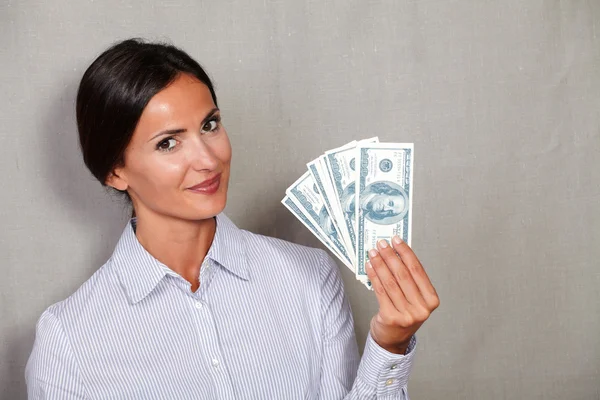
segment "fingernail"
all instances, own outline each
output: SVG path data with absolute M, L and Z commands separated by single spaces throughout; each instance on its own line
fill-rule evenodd
M 393 242 L 398 245 L 402 243 L 402 239 L 398 236 L 397 235 L 393 237 Z
M 367 269 L 372 269 L 372 265 L 371 265 L 370 261 L 367 261 L 366 264 Z
M 385 239 L 381 239 L 378 243 L 381 248 L 386 248 L 388 247 L 388 243 Z
M 378 253 L 375 249 L 371 249 L 370 251 L 369 249 L 369 255 L 371 258 L 376 257 Z

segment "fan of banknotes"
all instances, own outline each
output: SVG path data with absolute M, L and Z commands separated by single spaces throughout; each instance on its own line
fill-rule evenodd
M 327 151 L 321 156 L 307 164 L 308 170 L 286 190 L 286 195 L 281 202 L 294 215 L 344 264 L 353 271 L 357 279 L 370 289 L 371 285 L 366 273 L 365 264 L 368 259 L 368 251 L 376 246 L 377 240 L 386 239 L 389 243 L 394 235 L 398 235 L 410 245 L 412 218 L 412 178 L 414 145 L 410 143 L 380 143 L 377 137 L 357 141 L 353 141 L 341 147 Z

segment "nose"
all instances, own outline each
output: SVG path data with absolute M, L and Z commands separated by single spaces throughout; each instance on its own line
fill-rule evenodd
M 191 168 L 197 171 L 209 171 L 217 169 L 219 164 L 219 160 L 211 146 L 200 138 L 198 140 L 194 140 L 194 145 L 189 147 L 190 151 L 189 157 L 191 166 Z

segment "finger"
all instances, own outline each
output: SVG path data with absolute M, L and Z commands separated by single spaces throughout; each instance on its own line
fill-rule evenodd
M 377 244 L 379 249 L 379 253 L 387 265 L 404 294 L 407 301 L 413 306 L 420 308 L 426 308 L 427 304 L 407 267 L 386 240 L 382 239 Z
M 389 297 L 383 285 L 372 266 L 371 262 L 367 260 L 366 267 L 366 272 L 369 279 L 371 283 L 377 299 L 379 304 L 379 308 L 380 312 L 384 314 L 388 314 L 397 312 L 395 305 L 393 303 Z
M 390 298 L 387 291 L 373 267 L 371 262 L 367 260 L 366 267 L 366 271 L 377 297 L 379 305 L 379 311 L 377 317 L 379 322 L 388 325 L 392 325 L 411 326 L 414 320 L 410 314 L 411 313 L 399 311 L 396 306 Z
M 399 236 L 393 236 L 392 243 L 394 249 L 398 254 L 410 273 L 412 277 L 428 306 L 432 310 L 439 306 L 439 299 L 436 291 L 422 265 L 415 254 L 406 242 L 402 241 Z
M 403 292 L 396 279 L 388 267 L 379 253 L 375 249 L 369 250 L 369 256 L 370 262 L 375 273 L 381 283 L 381 285 L 394 305 L 395 309 L 403 313 L 408 312 L 409 304 Z

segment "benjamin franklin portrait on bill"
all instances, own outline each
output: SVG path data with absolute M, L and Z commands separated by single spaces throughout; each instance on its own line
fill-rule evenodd
M 402 219 L 408 211 L 409 201 L 408 197 L 404 190 L 396 183 L 387 181 L 378 181 L 367 186 L 361 196 L 359 203 L 360 208 L 364 211 L 364 217 L 373 222 L 382 225 L 388 225 L 396 223 Z M 354 218 L 355 208 L 355 183 L 351 182 L 344 190 L 341 200 L 341 205 L 343 210 L 351 220 Z

